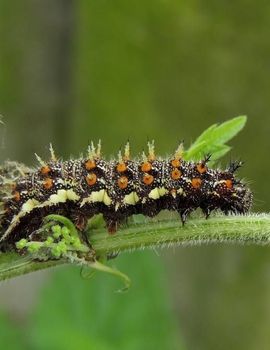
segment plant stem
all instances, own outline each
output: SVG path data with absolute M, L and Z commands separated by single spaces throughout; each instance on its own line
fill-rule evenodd
M 110 235 L 103 229 L 92 229 L 89 233 L 90 241 L 98 257 L 108 256 L 123 252 L 146 248 L 168 247 L 180 245 L 196 245 L 216 243 L 226 243 L 268 245 L 270 242 L 270 214 L 252 214 L 244 216 L 214 216 L 207 220 L 200 218 L 190 219 L 183 228 L 179 220 L 161 221 L 149 221 L 145 223 L 133 224 L 126 228 L 121 229 L 116 235 Z M 22 257 L 14 253 L 2 253 L 0 256 L 0 280 L 2 280 L 34 271 L 57 265 L 66 263 L 66 261 L 60 260 L 54 260 L 42 262 L 32 261 L 26 257 Z
M 96 252 L 101 255 L 134 250 L 148 247 L 152 248 L 159 247 L 167 247 L 181 245 L 196 245 L 216 243 L 224 243 L 229 242 L 237 244 L 250 244 L 265 245 L 270 243 L 270 214 L 253 214 L 246 216 L 216 216 L 207 220 L 198 218 L 189 220 L 183 228 L 178 220 L 155 222 L 145 224 L 133 225 L 131 227 L 124 229 L 118 234 L 110 236 L 102 231 L 91 234 L 91 241 Z
M 60 260 L 42 261 L 33 261 L 27 257 L 23 257 L 15 253 L 0 253 L 0 281 L 18 276 L 55 266 L 66 262 Z

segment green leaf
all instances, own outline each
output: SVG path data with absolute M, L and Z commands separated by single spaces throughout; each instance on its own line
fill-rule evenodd
M 212 155 L 211 159 L 211 163 L 210 164 L 217 160 L 221 158 L 228 153 L 231 149 L 231 147 L 226 145 L 219 145 L 214 149 L 213 153 L 210 152 L 212 151 L 208 151 L 207 153 L 211 153 Z
M 205 151 L 207 144 L 208 143 L 204 140 L 202 141 L 192 145 L 188 150 L 184 152 L 184 156 L 185 160 L 192 160 L 201 158 L 203 154 L 206 154 Z
M 202 159 L 205 155 L 210 153 L 211 155 L 211 160 L 209 163 L 211 167 L 215 162 L 217 160 L 221 158 L 231 150 L 231 147 L 227 145 L 223 145 L 223 144 L 213 146 L 209 145 L 206 144 L 206 142 L 205 141 L 205 146 L 203 148 L 203 153 L 199 148 L 199 147 L 201 144 L 201 142 L 198 146 L 192 153 L 193 154 L 192 158 L 193 160 L 198 159 Z
M 210 136 L 210 140 L 212 144 L 214 143 L 218 144 L 220 143 L 224 144 L 226 142 L 230 140 L 240 132 L 246 124 L 247 118 L 246 116 L 241 116 L 234 118 L 223 123 L 215 128 L 212 132 Z
M 247 116 L 239 116 L 223 123 L 219 125 L 215 124 L 211 126 L 201 134 L 191 146 L 185 153 L 185 159 L 188 160 L 194 159 L 195 160 L 202 158 L 205 154 L 210 153 L 213 155 L 213 159 L 218 159 L 228 152 L 229 150 L 228 146 L 224 144 L 232 139 L 236 135 L 242 130 L 245 125 L 247 120 Z M 223 151 L 221 148 L 217 150 L 217 147 L 219 147 L 222 146 L 224 147 Z

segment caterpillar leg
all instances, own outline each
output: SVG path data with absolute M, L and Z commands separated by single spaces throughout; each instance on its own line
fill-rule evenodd
M 188 208 L 186 209 L 182 209 L 184 210 L 179 211 L 180 217 L 182 224 L 182 226 L 184 226 L 190 213 L 192 212 L 192 209 Z
M 109 234 L 111 235 L 116 233 L 119 225 L 119 220 L 116 218 L 110 217 L 112 216 L 107 216 L 103 215 L 106 225 L 107 229 Z
M 210 208 L 203 208 L 202 211 L 205 217 L 205 219 L 208 219 L 209 218 L 212 211 Z

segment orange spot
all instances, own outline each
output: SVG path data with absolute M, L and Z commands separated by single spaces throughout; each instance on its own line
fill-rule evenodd
M 121 162 L 122 163 L 118 163 L 116 167 L 117 172 L 122 173 L 120 172 L 125 172 L 127 169 L 127 167 L 125 163 Z
M 47 165 L 43 166 L 40 170 L 40 171 L 42 175 L 47 175 L 51 172 L 51 168 Z
M 85 166 L 86 170 L 91 170 L 95 168 L 96 168 L 96 162 L 93 160 L 88 160 L 85 162 Z
M 149 174 L 145 174 L 143 177 L 143 180 L 144 184 L 149 185 L 151 185 L 153 183 L 154 179 L 154 178 L 153 176 Z
M 233 183 L 231 179 L 226 179 L 228 180 L 225 180 L 226 187 L 229 189 L 231 189 L 233 187 Z
M 13 197 L 16 202 L 19 202 L 21 197 L 19 192 L 17 191 L 15 191 L 14 196 L 15 197 Z
M 202 183 L 202 180 L 199 178 L 193 178 L 191 181 L 192 187 L 196 189 L 200 188 Z
M 178 180 L 181 176 L 182 174 L 180 170 L 176 168 L 171 172 L 171 178 L 174 180 Z
M 43 183 L 43 186 L 44 188 L 49 190 L 50 189 L 53 187 L 53 180 L 50 178 L 46 178 Z
M 97 181 L 97 177 L 96 174 L 92 173 L 89 173 L 86 177 L 86 181 L 89 186 L 93 186 Z
M 152 168 L 152 164 L 149 162 L 145 162 L 141 165 L 141 169 L 143 172 L 147 172 L 151 170 Z
M 197 163 L 196 169 L 197 167 L 197 171 L 201 174 L 205 173 L 207 170 L 207 168 L 205 164 L 203 163 L 199 163 L 198 165 Z
M 121 176 L 118 180 L 118 186 L 120 189 L 124 189 L 127 188 L 128 184 L 128 178 L 125 176 Z
M 172 159 L 171 161 L 171 165 L 175 168 L 179 168 L 181 165 L 181 161 L 178 159 Z

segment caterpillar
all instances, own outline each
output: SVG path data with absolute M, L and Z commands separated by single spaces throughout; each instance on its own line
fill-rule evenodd
M 189 214 L 200 207 L 206 218 L 215 210 L 219 210 L 226 214 L 231 213 L 245 214 L 250 208 L 252 203 L 252 193 L 245 183 L 235 177 L 235 173 L 242 163 L 233 162 L 225 170 L 213 169 L 208 166 L 210 155 L 206 156 L 200 161 L 184 161 L 183 156 L 183 143 L 179 145 L 173 155 L 166 159 L 158 158 L 155 153 L 154 142 L 148 142 L 148 154 L 143 153 L 139 159 L 131 159 L 129 142 L 124 148 L 124 152 L 120 151 L 116 160 L 106 161 L 101 155 L 101 143 L 95 146 L 92 142 L 85 157 L 63 161 L 56 157 L 52 146 L 50 146 L 51 157 L 49 161 L 43 161 L 37 154 L 38 168 L 29 168 L 17 163 L 8 162 L 0 168 L 0 202 L 2 206 L 0 217 L 0 223 L 2 234 L 0 238 L 0 251 L 7 244 L 12 244 L 22 237 L 26 237 L 39 228 L 45 216 L 52 213 L 66 216 L 74 222 L 79 230 L 84 230 L 88 220 L 96 214 L 102 213 L 109 233 L 116 233 L 118 225 L 134 214 L 142 214 L 149 217 L 154 217 L 162 210 L 166 209 L 178 212 L 183 225 Z

